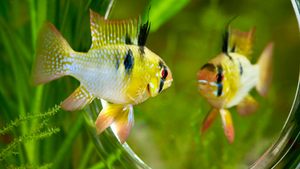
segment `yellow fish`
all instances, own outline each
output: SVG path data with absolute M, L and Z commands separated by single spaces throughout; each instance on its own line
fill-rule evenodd
M 260 95 L 265 97 L 267 94 L 271 83 L 272 75 L 272 66 L 273 42 L 270 42 L 265 48 L 256 64 L 252 65 L 249 60 L 252 53 L 254 41 L 254 26 L 248 33 L 232 28 L 232 30 L 228 24 L 228 29 L 223 36 L 223 42 L 222 53 L 210 60 L 200 69 L 197 75 L 198 77 L 198 86 L 200 95 L 204 97 L 212 107 L 212 109 L 209 113 L 204 121 L 202 129 L 202 136 L 208 128 L 219 113 L 220 113 L 225 134 L 229 142 L 232 144 L 234 139 L 234 128 L 230 112 L 226 109 L 231 107 L 236 106 L 239 114 L 244 117 L 249 115 L 256 111 L 258 107 L 258 103 L 253 97 L 249 95 L 249 92 L 254 86 Z
M 75 52 L 54 26 L 48 22 L 45 22 L 39 34 L 37 42 L 36 58 L 31 81 L 32 85 L 39 85 L 67 75 L 71 76 L 80 81 L 80 85 L 61 105 L 64 110 L 73 111 L 77 109 L 81 109 L 87 104 L 91 103 L 94 98 L 102 98 L 104 105 L 95 123 L 97 131 L 97 135 L 104 131 L 107 127 L 113 124 L 117 135 L 122 145 L 125 141 L 133 125 L 134 119 L 132 106 L 141 103 L 150 97 L 154 97 L 162 91 L 170 86 L 172 81 L 172 74 L 170 70 L 163 60 L 157 55 L 145 47 L 150 28 L 149 20 L 144 24 L 142 24 L 141 18 L 131 20 L 107 20 L 91 10 L 90 11 L 90 24 L 92 40 L 92 45 L 87 53 L 79 52 Z

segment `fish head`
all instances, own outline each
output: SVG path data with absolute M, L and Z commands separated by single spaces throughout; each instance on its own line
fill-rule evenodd
M 211 63 L 207 63 L 200 69 L 197 75 L 198 77 L 198 85 L 199 91 L 202 96 L 206 98 L 210 98 L 214 97 L 214 95 L 213 93 L 218 90 L 217 86 L 215 84 L 216 81 L 215 78 L 217 74 L 216 70 L 215 65 Z
M 199 91 L 201 96 L 202 96 L 214 107 L 220 107 L 224 102 L 224 98 L 225 98 L 223 89 L 224 87 L 224 72 L 220 62 L 215 62 L 215 59 L 212 59 L 212 60 L 205 64 L 199 71 L 197 75 L 198 85 Z
M 162 59 L 154 53 L 150 51 L 150 50 L 146 48 L 145 51 L 147 54 L 150 61 L 149 66 L 150 77 L 150 81 L 147 86 L 147 89 L 151 98 L 157 95 L 167 88 L 171 86 L 173 80 L 172 77 L 172 72 Z

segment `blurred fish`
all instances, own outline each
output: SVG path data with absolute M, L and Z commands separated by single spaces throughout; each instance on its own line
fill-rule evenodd
M 198 77 L 198 85 L 200 94 L 205 98 L 212 107 L 212 109 L 204 120 L 202 131 L 202 136 L 208 128 L 219 113 L 220 113 L 225 134 L 229 142 L 232 144 L 234 139 L 234 128 L 230 112 L 226 109 L 235 106 L 241 116 L 245 117 L 256 111 L 258 107 L 258 102 L 248 93 L 254 86 L 259 94 L 264 97 L 267 95 L 271 83 L 272 75 L 272 66 L 273 42 L 270 42 L 265 48 L 256 64 L 252 65 L 249 60 L 252 53 L 254 41 L 254 27 L 248 32 L 243 32 L 231 27 L 228 23 L 228 28 L 223 36 L 223 42 L 222 53 L 210 60 L 200 69 L 197 75 Z
M 98 14 L 90 10 L 90 24 L 92 39 L 92 44 L 90 49 L 87 53 L 75 52 L 54 26 L 48 22 L 45 22 L 39 34 L 37 43 L 36 60 L 34 64 L 31 82 L 33 86 L 45 83 L 64 76 L 69 75 L 80 81 L 80 85 L 61 105 L 64 110 L 73 111 L 77 109 L 81 109 L 87 104 L 91 103 L 95 97 L 103 99 L 103 108 L 94 124 L 97 130 L 97 135 L 104 131 L 107 127 L 113 124 L 120 141 L 123 144 L 127 138 L 134 121 L 132 106 L 141 103 L 150 97 L 154 97 L 162 91 L 170 86 L 172 81 L 172 75 L 170 70 L 162 59 L 146 47 L 145 47 L 150 28 L 149 20 L 144 24 L 142 24 L 141 18 L 132 20 L 106 20 Z

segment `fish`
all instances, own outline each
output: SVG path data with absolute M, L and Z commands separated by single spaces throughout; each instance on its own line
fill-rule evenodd
M 113 20 L 108 20 L 98 14 L 90 9 L 90 25 L 92 41 L 91 46 L 87 53 L 74 51 L 55 27 L 50 23 L 45 21 L 38 35 L 35 62 L 32 70 L 31 85 L 39 85 L 66 76 L 72 76 L 80 82 L 80 86 L 65 100 L 61 103 L 61 107 L 65 110 L 70 111 L 80 110 L 86 105 L 91 103 L 96 98 L 101 99 L 103 108 L 95 121 L 96 135 L 98 135 L 111 125 L 114 126 L 114 130 L 121 144 L 125 142 L 134 123 L 134 115 L 133 106 L 143 102 L 149 98 L 157 95 L 170 86 L 173 80 L 171 71 L 164 61 L 156 54 L 147 48 L 146 44 L 150 29 L 151 24 L 149 20 L 143 24 L 141 18 L 137 19 Z
M 249 93 L 254 86 L 257 91 L 262 97 L 266 97 L 271 84 L 272 76 L 272 59 L 274 42 L 272 41 L 267 44 L 260 56 L 256 64 L 251 64 L 250 59 L 253 52 L 255 27 L 252 27 L 248 32 L 244 32 L 237 29 L 233 28 L 228 24 L 223 35 L 223 39 L 222 52 L 218 55 L 210 60 L 200 68 L 197 74 L 197 83 L 200 95 L 205 98 L 212 108 L 205 118 L 202 128 L 202 136 L 212 123 L 216 117 L 220 114 L 223 128 L 228 141 L 232 146 L 234 139 L 234 128 L 232 118 L 228 108 L 235 106 L 240 116 L 246 117 L 254 113 L 258 108 L 258 103 Z

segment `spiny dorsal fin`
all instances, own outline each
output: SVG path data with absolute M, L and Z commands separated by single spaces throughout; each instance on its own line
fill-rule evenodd
M 228 54 L 229 51 L 230 53 L 229 46 L 229 34 L 230 30 L 229 29 L 225 30 L 225 31 L 223 35 L 223 40 L 222 51 L 223 53 Z
M 138 37 L 138 45 L 141 46 L 145 46 L 146 44 L 147 39 L 150 31 L 150 27 L 151 23 L 150 24 L 149 19 L 145 24 L 140 26 L 140 31 Z
M 92 44 L 91 48 L 95 48 L 110 45 L 116 45 L 121 44 L 134 45 L 145 46 L 147 38 L 149 33 L 150 27 L 149 21 L 148 20 L 146 24 L 142 25 L 142 21 L 140 16 L 139 21 L 137 19 L 115 20 L 106 20 L 106 19 L 90 9 L 90 25 L 92 37 Z
M 228 55 L 229 57 L 228 53 L 230 52 L 229 44 L 230 28 L 230 23 L 239 15 L 237 15 L 234 17 L 227 23 L 224 34 L 223 35 L 223 41 L 222 52 Z
M 145 46 L 147 41 L 147 40 L 150 30 L 151 23 L 149 21 L 149 14 L 151 7 L 150 5 L 148 12 L 148 19 L 146 23 L 142 25 L 143 24 L 140 25 L 140 29 L 138 37 L 138 45 L 141 46 Z M 140 20 L 140 24 L 141 22 L 142 23 L 142 20 Z
M 251 57 L 251 56 L 253 52 L 254 37 L 254 33 L 255 27 L 252 27 L 249 32 L 246 32 L 240 31 L 234 28 L 231 28 L 229 35 L 229 41 L 228 52 L 233 52 L 241 54 L 247 57 L 247 58 Z M 227 28 L 230 29 L 230 27 Z
M 138 39 L 138 31 L 139 33 L 137 19 L 131 20 L 132 19 L 122 20 L 107 20 L 103 17 L 101 17 L 98 13 L 94 12 L 90 9 L 90 25 L 92 37 L 92 44 L 91 48 L 93 48 L 105 46 L 110 45 L 125 44 L 129 44 L 129 45 L 133 44 L 137 45 Z

